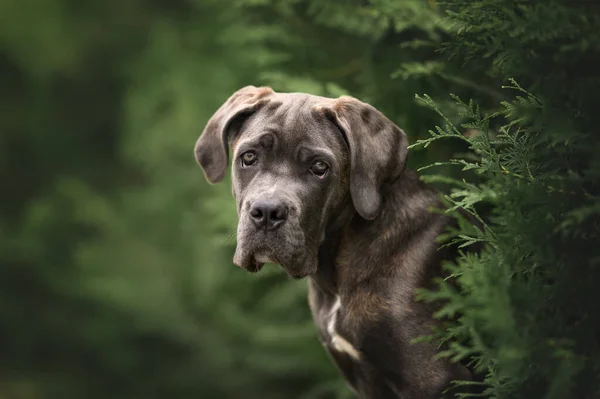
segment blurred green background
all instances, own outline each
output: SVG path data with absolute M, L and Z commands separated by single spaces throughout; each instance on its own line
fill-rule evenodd
M 437 95 L 438 105 L 450 115 L 457 114 L 447 93 L 478 97 L 482 106 L 502 100 L 500 81 L 484 68 L 465 69 L 464 64 L 436 51 L 453 29 L 444 22 L 435 1 L 267 0 L 29 0 L 0 0 L 0 263 L 0 399 L 77 398 L 216 398 L 249 399 L 290 398 L 307 399 L 352 397 L 318 342 L 306 303 L 306 281 L 289 281 L 279 269 L 270 266 L 257 276 L 240 271 L 231 262 L 235 241 L 236 214 L 228 183 L 208 185 L 194 159 L 193 146 L 210 115 L 237 89 L 248 84 L 269 85 L 280 91 L 300 91 L 330 96 L 351 94 L 378 107 L 407 132 L 412 143 L 439 122 L 437 114 L 415 102 L 415 92 Z M 465 148 L 434 144 L 425 151 L 411 152 L 411 167 L 420 166 Z
M 408 39 L 436 34 L 430 18 L 436 12 L 427 1 L 406 1 L 396 30 L 389 16 L 378 15 L 374 6 L 357 7 L 351 2 L 299 2 L 180 0 L 77 1 L 69 0 L 0 1 L 0 130 L 0 180 L 2 195 L 0 234 L 0 398 L 247 398 L 345 398 L 349 393 L 316 338 L 306 303 L 306 282 L 287 281 L 283 273 L 271 266 L 258 276 L 250 276 L 232 265 L 236 216 L 228 182 L 209 187 L 193 157 L 193 146 L 209 117 L 232 92 L 247 84 L 270 84 L 277 90 L 294 90 L 336 96 L 347 92 L 378 104 L 409 131 L 424 133 L 431 126 L 416 119 L 420 111 L 412 100 L 417 87 L 390 78 L 406 54 L 398 45 Z M 415 30 L 402 40 L 390 36 Z

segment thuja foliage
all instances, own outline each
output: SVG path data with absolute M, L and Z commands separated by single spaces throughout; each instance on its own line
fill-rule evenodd
M 594 109 L 598 101 L 599 70 L 592 70 L 587 62 L 598 57 L 600 44 L 595 28 L 599 18 L 589 3 L 567 2 L 517 2 L 493 1 L 449 1 L 444 3 L 457 32 L 444 48 L 468 63 L 474 70 L 500 77 L 518 76 L 518 80 L 508 79 L 505 89 L 508 100 L 500 102 L 497 108 L 482 109 L 472 101 L 466 103 L 454 96 L 460 110 L 460 123 L 452 122 L 428 95 L 417 95 L 417 100 L 440 114 L 445 123 L 430 131 L 430 137 L 417 142 L 412 148 L 426 147 L 435 141 L 458 140 L 467 143 L 470 153 L 445 161 L 439 161 L 424 168 L 431 172 L 438 165 L 451 165 L 460 169 L 465 176 L 457 179 L 433 174 L 424 177 L 431 181 L 444 181 L 454 187 L 446 197 L 451 213 L 458 207 L 464 208 L 480 221 L 481 229 L 465 221 L 450 235 L 463 251 L 457 262 L 445 265 L 458 286 L 442 280 L 438 290 L 418 293 L 423 300 L 442 300 L 445 304 L 436 316 L 455 320 L 435 336 L 449 345 L 442 355 L 458 360 L 470 360 L 484 375 L 484 395 L 496 398 L 592 398 L 600 396 L 600 267 L 600 192 L 598 182 L 600 168 L 597 159 L 598 139 L 594 138 L 600 119 Z M 484 244 L 482 252 L 468 251 L 475 243 Z M 534 89 L 523 89 L 522 81 Z

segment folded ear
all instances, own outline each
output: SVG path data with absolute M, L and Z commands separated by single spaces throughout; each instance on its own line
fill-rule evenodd
M 370 105 L 348 96 L 342 96 L 328 104 L 319 106 L 320 110 L 325 112 L 325 116 L 335 124 L 342 132 L 349 147 L 351 164 L 350 173 L 350 191 L 354 206 L 359 214 L 365 219 L 372 220 L 376 218 L 381 210 L 382 198 L 382 185 L 387 181 L 392 181 L 396 179 L 404 172 L 408 153 L 408 141 L 405 133 L 379 111 Z
M 195 156 L 197 161 L 203 169 L 207 180 L 211 183 L 218 183 L 223 179 L 229 162 L 229 152 L 228 143 L 229 139 L 241 125 L 245 119 L 267 103 L 274 92 L 270 87 L 263 87 L 246 86 L 233 94 L 215 113 L 210 119 L 195 145 Z

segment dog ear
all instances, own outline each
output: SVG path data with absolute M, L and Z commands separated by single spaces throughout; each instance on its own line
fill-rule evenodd
M 215 113 L 210 119 L 195 145 L 195 158 L 202 168 L 207 179 L 211 183 L 219 183 L 224 177 L 229 161 L 229 150 L 228 142 L 235 130 L 240 128 L 244 120 L 254 113 L 267 103 L 274 92 L 270 87 L 264 87 L 246 86 L 233 94 Z
M 364 219 L 371 220 L 375 219 L 381 210 L 382 198 L 382 185 L 387 181 L 392 181 L 396 179 L 404 172 L 408 153 L 408 141 L 405 132 L 397 126 L 374 107 L 349 96 L 343 96 L 320 108 L 325 112 L 325 116 L 341 130 L 349 147 L 350 155 L 350 191 L 353 203 L 357 211 Z

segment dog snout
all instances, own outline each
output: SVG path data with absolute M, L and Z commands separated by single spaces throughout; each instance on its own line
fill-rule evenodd
M 280 227 L 287 220 L 288 212 L 288 208 L 282 201 L 274 199 L 264 199 L 255 201 L 251 206 L 249 213 L 252 221 L 258 229 L 274 230 Z

